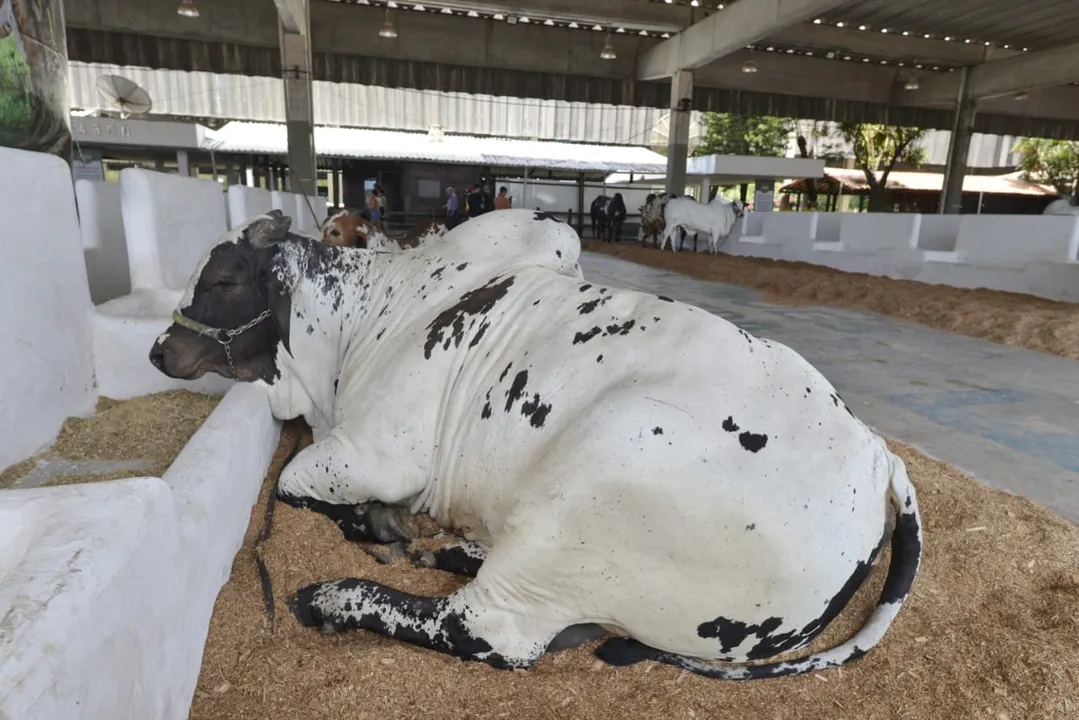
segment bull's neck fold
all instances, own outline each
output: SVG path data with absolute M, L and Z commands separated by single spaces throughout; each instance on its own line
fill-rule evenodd
M 271 271 L 290 293 L 289 350 L 279 343 L 276 353 L 276 365 L 281 374 L 279 381 L 267 387 L 272 408 L 276 417 L 291 418 L 303 415 L 313 430 L 316 441 L 327 434 L 336 423 L 335 414 L 338 379 L 351 344 L 364 337 L 380 298 L 384 297 L 389 255 L 381 252 L 332 246 L 307 238 L 292 238 L 279 244 Z

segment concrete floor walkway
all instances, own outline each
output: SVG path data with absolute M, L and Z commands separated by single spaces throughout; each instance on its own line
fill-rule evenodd
M 954 465 L 994 487 L 1023 495 L 1079 523 L 1079 362 L 982 341 L 860 311 L 827 307 L 784 307 L 763 302 L 758 293 L 740 287 L 703 281 L 601 255 L 584 253 L 581 262 L 587 280 L 665 295 L 712 312 L 759 336 L 780 341 L 800 353 L 831 381 L 857 416 L 883 434 L 908 443 L 928 455 Z

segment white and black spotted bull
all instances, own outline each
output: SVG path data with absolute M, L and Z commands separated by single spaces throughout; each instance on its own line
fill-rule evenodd
M 316 437 L 283 471 L 277 491 L 283 501 L 325 513 L 354 541 L 398 541 L 408 512 L 425 513 L 467 539 L 447 549 L 413 555 L 417 564 L 472 576 L 471 582 L 447 597 L 419 597 L 363 579 L 337 579 L 306 586 L 289 600 L 300 623 L 333 631 L 358 628 L 500 668 L 529 668 L 546 653 L 612 633 L 596 653 L 618 666 L 651 659 L 715 678 L 745 679 L 797 674 L 841 665 L 863 655 L 881 639 L 910 591 L 921 558 L 921 530 L 915 494 L 902 461 L 849 410 L 823 375 L 787 346 L 752 336 L 717 316 L 664 297 L 585 283 L 577 265 L 580 243 L 572 229 L 540 213 L 510 209 L 483 216 L 449 232 L 439 245 L 391 254 L 335 247 L 288 233 L 289 218 L 269 215 L 244 226 L 213 249 L 196 271 L 171 326 L 153 346 L 150 360 L 170 377 L 193 378 L 210 371 L 263 386 L 277 418 L 306 417 Z M 879 602 L 866 623 L 848 642 L 802 659 L 747 666 L 805 646 L 827 627 L 866 579 L 895 519 L 891 563 Z

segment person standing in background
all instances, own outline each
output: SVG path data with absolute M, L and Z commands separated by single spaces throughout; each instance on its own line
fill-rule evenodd
M 447 203 L 445 204 L 447 229 L 452 229 L 458 223 L 459 211 L 459 201 L 454 189 L 451 185 L 446 188 L 447 196 Z
M 466 200 L 468 219 L 472 219 L 483 214 L 484 210 L 483 205 L 483 196 L 482 189 L 477 184 L 470 187 Z
M 512 198 L 508 196 L 508 188 L 504 186 L 500 186 L 499 193 L 494 200 L 494 208 L 497 210 L 512 209 Z
M 367 208 L 371 218 L 372 223 L 379 227 L 381 220 L 381 211 L 378 199 L 378 195 L 377 186 L 371 190 L 367 197 Z
M 387 198 L 385 193 L 379 184 L 375 183 L 374 189 L 378 203 L 380 217 L 379 224 L 380 229 L 385 233 L 387 232 L 386 224 L 387 210 Z

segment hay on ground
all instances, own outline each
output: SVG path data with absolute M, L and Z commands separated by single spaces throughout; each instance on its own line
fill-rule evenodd
M 662 252 L 636 242 L 609 244 L 591 240 L 582 242 L 584 249 L 683 274 L 703 280 L 733 284 L 760 291 L 767 301 L 782 304 L 808 304 L 837 306 L 865 310 L 938 329 L 994 342 L 1079 360 L 1079 305 L 1047 300 L 1028 295 L 983 289 L 963 289 L 847 272 L 801 262 L 774 261 L 770 259 L 686 252 Z
M 76 472 L 60 472 L 49 479 L 47 485 L 72 484 L 141 476 L 161 476 L 220 401 L 221 397 L 174 390 L 121 401 L 104 397 L 100 398 L 94 414 L 86 418 L 70 418 L 64 422 L 56 441 L 49 449 L 4 471 L 0 476 L 0 489 L 11 487 L 30 474 L 42 463 L 60 463 Z M 78 468 L 106 467 L 110 464 L 123 466 L 116 470 L 101 472 L 78 472 Z
M 279 505 L 265 556 L 274 584 L 277 620 L 274 630 L 268 627 L 252 551 L 272 485 L 267 481 L 231 576 L 217 600 L 191 715 L 192 720 L 259 720 L 439 718 L 716 718 L 776 720 L 929 720 L 1004 719 L 1075 720 L 1079 708 L 1079 527 L 1024 499 L 986 488 L 953 468 L 893 442 L 918 489 L 925 530 L 925 563 L 912 595 L 882 643 L 862 659 L 841 669 L 801 677 L 742 683 L 709 680 L 652 662 L 615 670 L 598 662 L 591 652 L 596 644 L 548 656 L 529 672 L 502 672 L 358 631 L 328 638 L 295 622 L 284 605 L 289 595 L 309 582 L 352 576 L 368 578 L 409 592 L 435 596 L 453 592 L 464 580 L 440 571 L 414 569 L 406 559 L 385 567 L 343 538 L 333 522 L 315 513 Z M 886 553 L 867 583 L 815 647 L 834 645 L 855 632 L 876 599 L 888 561 Z M 292 442 L 287 429 L 268 477 L 273 478 Z

